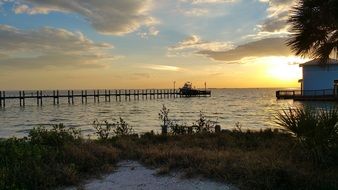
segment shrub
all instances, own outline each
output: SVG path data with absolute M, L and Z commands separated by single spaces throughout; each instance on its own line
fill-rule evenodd
M 122 118 L 120 116 L 119 121 L 110 123 L 106 120 L 102 122 L 96 120 L 93 122 L 93 126 L 96 131 L 95 133 L 101 141 L 102 140 L 107 140 L 112 137 L 115 136 L 124 136 L 133 134 L 134 132 L 133 128 Z
M 96 131 L 95 133 L 98 137 L 98 138 L 102 140 L 107 140 L 112 134 L 111 135 L 112 131 L 111 133 L 112 128 L 112 124 L 108 123 L 108 121 L 106 120 L 102 122 L 101 122 L 96 119 L 93 123 L 93 127 Z
M 201 112 L 200 111 L 199 118 L 193 126 L 194 126 L 195 130 L 194 132 L 197 133 L 205 132 L 210 133 L 215 127 L 216 122 L 214 122 L 210 120 L 206 119 L 205 115 Z
M 44 127 L 38 127 L 31 130 L 28 137 L 20 139 L 13 138 L 0 141 L 0 189 L 52 189 L 55 187 L 65 185 L 75 185 L 86 175 L 104 171 L 117 161 L 119 154 L 118 150 L 108 145 L 96 143 L 95 141 L 86 141 L 81 139 L 78 131 L 64 127 L 64 124 L 54 125 L 51 130 Z
M 124 136 L 133 134 L 134 132 L 133 128 L 124 120 L 120 117 L 118 122 L 113 124 L 114 128 L 114 132 L 116 136 Z
M 74 128 L 67 128 L 62 124 L 55 124 L 57 125 L 52 125 L 52 129 L 48 130 L 46 127 L 40 126 L 31 130 L 30 131 L 28 136 L 30 140 L 31 143 L 36 144 L 54 146 L 58 147 L 62 146 L 66 143 L 71 142 L 75 142 L 76 140 L 80 140 L 81 136 L 81 131 Z
M 170 125 L 172 123 L 169 118 L 169 114 L 170 110 L 168 108 L 167 109 L 165 105 L 162 105 L 162 110 L 161 108 L 159 115 L 159 119 L 164 123 L 161 126 L 162 130 L 163 131 L 161 132 L 166 134 L 168 132 L 167 129 Z
M 329 161 L 333 161 L 336 156 L 337 158 L 338 144 L 338 108 L 329 108 L 317 110 L 309 107 L 303 108 L 290 108 L 281 112 L 277 114 L 276 119 L 277 119 L 276 123 L 286 129 L 297 137 L 300 143 L 305 149 L 315 163 L 320 164 L 325 163 Z
M 180 135 L 189 133 L 188 132 L 188 128 L 190 128 L 182 124 L 180 124 L 176 122 L 170 122 L 169 127 L 171 131 L 171 134 L 176 135 Z
M 163 104 L 161 111 L 160 109 L 159 118 L 163 123 L 161 126 L 162 130 L 162 133 L 168 133 L 168 128 L 170 129 L 170 133 L 174 135 L 190 134 L 195 133 L 208 133 L 212 132 L 215 127 L 216 122 L 206 119 L 205 115 L 201 112 L 200 111 L 199 118 L 199 119 L 190 126 L 188 126 L 185 124 L 181 124 L 176 121 L 169 118 L 169 114 L 170 110 L 164 105 Z

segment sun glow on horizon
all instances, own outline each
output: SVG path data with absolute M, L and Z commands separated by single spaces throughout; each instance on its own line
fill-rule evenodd
M 292 56 L 289 57 L 271 57 L 267 58 L 266 62 L 269 63 L 267 70 L 267 75 L 271 77 L 273 79 L 278 81 L 289 82 L 293 82 L 297 81 L 302 78 L 302 70 L 299 66 L 299 64 L 303 63 L 309 60 L 298 57 Z

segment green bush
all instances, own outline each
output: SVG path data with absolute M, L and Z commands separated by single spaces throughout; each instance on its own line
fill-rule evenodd
M 187 134 L 188 132 L 188 127 L 184 125 L 180 124 L 176 122 L 170 122 L 169 127 L 172 135 L 178 135 Z
M 109 165 L 113 165 L 118 159 L 119 152 L 110 145 L 99 144 L 94 141 L 88 141 L 81 139 L 79 131 L 71 128 L 66 128 L 63 124 L 55 125 L 50 129 L 43 127 L 38 127 L 31 130 L 29 136 L 21 139 L 13 138 L 0 141 L 0 189 L 50 189 L 64 185 L 76 185 L 86 175 L 98 172 L 105 171 Z
M 164 105 L 163 104 L 162 108 L 159 113 L 159 119 L 163 122 L 161 126 L 162 130 L 162 133 L 168 134 L 168 129 L 170 129 L 169 133 L 173 135 L 193 134 L 194 133 L 208 133 L 212 132 L 215 127 L 216 123 L 216 122 L 206 119 L 205 115 L 201 112 L 200 112 L 198 120 L 191 125 L 192 126 L 187 126 L 187 124 L 182 123 L 178 123 L 178 122 L 170 118 L 169 115 L 170 109 L 169 109 Z
M 197 133 L 202 133 L 202 132 L 206 133 L 210 133 L 215 127 L 216 122 L 214 122 L 208 119 L 206 119 L 205 115 L 201 112 L 200 111 L 199 118 L 193 126 L 194 126 L 195 130 L 194 132 Z
M 133 134 L 134 132 L 133 128 L 122 118 L 120 117 L 118 122 L 117 122 L 113 124 L 114 128 L 114 130 L 113 131 L 116 136 L 124 136 Z
M 52 125 L 52 129 L 50 129 L 50 130 L 45 127 L 40 126 L 31 130 L 30 131 L 28 136 L 30 140 L 31 143 L 36 144 L 44 145 L 55 146 L 59 147 L 64 145 L 65 143 L 74 142 L 81 139 L 81 131 L 74 128 L 67 128 L 62 124 L 58 124 L 56 125 Z
M 120 117 L 119 120 L 120 121 L 110 123 L 106 120 L 102 122 L 101 122 L 97 120 L 94 121 L 93 124 L 94 129 L 96 130 L 95 133 L 98 137 L 99 140 L 107 140 L 113 137 L 114 136 L 125 136 L 134 134 L 134 130 L 133 129 L 124 119 Z
M 316 109 L 308 107 L 303 108 L 290 108 L 281 112 L 277 114 L 276 119 L 277 119 L 276 123 L 286 129 L 297 137 L 300 143 L 304 148 L 314 162 L 321 165 L 325 163 L 333 162 L 337 158 L 338 150 L 338 109 L 336 108 Z
M 96 119 L 93 123 L 93 127 L 96 131 L 95 134 L 97 135 L 100 140 L 105 140 L 109 139 L 112 135 L 112 124 L 111 124 L 107 121 L 106 120 L 102 122 L 101 122 L 97 120 Z

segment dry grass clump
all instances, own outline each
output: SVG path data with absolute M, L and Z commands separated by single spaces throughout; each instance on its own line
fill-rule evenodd
M 268 130 L 256 132 L 224 131 L 218 134 L 212 133 L 188 135 L 160 136 L 162 135 L 147 134 L 138 138 L 131 138 L 115 139 L 113 144 L 121 150 L 126 155 L 131 155 L 130 158 L 138 160 L 147 165 L 160 168 L 158 172 L 161 174 L 175 170 L 179 170 L 184 172 L 186 177 L 190 177 L 198 175 L 228 183 L 231 183 L 243 189 L 337 189 L 338 185 L 336 181 L 337 171 L 330 168 L 318 168 L 309 160 L 304 156 L 301 148 L 297 143 L 297 139 L 288 134 Z M 337 165 L 331 167 L 338 169 Z

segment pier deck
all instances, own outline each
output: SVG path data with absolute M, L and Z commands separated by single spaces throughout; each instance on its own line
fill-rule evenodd
M 182 94 L 179 89 L 140 89 L 136 90 L 65 90 L 27 91 L 0 91 L 0 107 L 6 107 L 6 100 L 18 100 L 20 106 L 25 106 L 27 99 L 35 99 L 37 104 L 38 105 L 42 105 L 44 99 L 52 99 L 54 104 L 59 104 L 61 99 L 68 99 L 68 104 L 74 104 L 74 98 L 80 98 L 82 103 L 87 103 L 88 98 L 92 98 L 95 102 L 99 102 L 102 97 L 106 101 L 111 101 L 111 97 L 113 97 L 117 100 L 121 100 L 121 97 L 123 97 L 127 100 L 134 96 L 134 100 L 142 98 L 166 98 L 191 97 L 210 96 L 212 92 L 204 90 L 199 91 L 199 93 L 195 94 Z
M 276 98 L 279 99 L 291 99 L 297 101 L 338 101 L 338 93 L 333 90 L 335 89 L 324 89 L 322 90 L 284 90 L 276 91 Z

